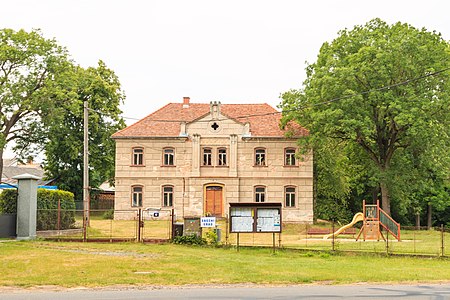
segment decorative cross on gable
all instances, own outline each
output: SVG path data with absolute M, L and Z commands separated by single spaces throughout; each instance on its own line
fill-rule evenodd
M 219 125 L 215 122 L 210 126 L 215 130 L 217 130 L 219 127 Z

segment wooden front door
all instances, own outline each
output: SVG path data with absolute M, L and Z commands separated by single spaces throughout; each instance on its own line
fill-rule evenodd
M 220 186 L 207 186 L 206 189 L 205 210 L 205 214 L 212 216 L 221 217 L 222 215 L 222 208 L 223 192 L 223 188 Z

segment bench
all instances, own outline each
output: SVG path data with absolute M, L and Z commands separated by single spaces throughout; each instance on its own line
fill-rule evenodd
M 308 228 L 307 233 L 307 235 L 324 235 L 332 233 L 330 232 L 332 231 L 328 228 Z
M 352 228 L 345 229 L 341 234 L 353 235 L 354 236 L 357 232 L 357 228 L 356 228 L 350 227 Z

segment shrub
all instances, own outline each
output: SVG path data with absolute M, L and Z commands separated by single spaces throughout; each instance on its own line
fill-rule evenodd
M 206 237 L 207 243 L 211 245 L 216 246 L 218 245 L 218 237 L 217 233 L 215 229 L 212 229 L 206 232 Z
M 103 213 L 102 218 L 108 220 L 113 220 L 114 218 L 114 209 L 111 209 L 107 210 L 107 211 Z
M 58 225 L 57 223 L 58 215 L 58 200 L 60 200 L 60 205 L 61 209 L 60 216 L 60 229 L 64 229 L 73 228 L 75 221 L 75 205 L 73 193 L 59 190 L 54 190 L 38 189 L 37 194 L 37 230 L 52 230 L 57 229 Z M 0 213 L 17 213 L 17 189 L 5 189 L 0 195 Z
M 173 241 L 173 243 L 178 244 L 197 245 L 206 245 L 207 243 L 207 241 L 203 238 L 194 234 L 190 235 L 182 236 L 176 236 Z

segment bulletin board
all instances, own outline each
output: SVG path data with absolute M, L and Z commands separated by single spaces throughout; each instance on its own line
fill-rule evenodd
M 281 203 L 230 203 L 230 209 L 229 213 L 230 219 L 230 232 L 235 233 L 279 233 L 282 229 L 282 214 L 281 216 L 282 207 Z

